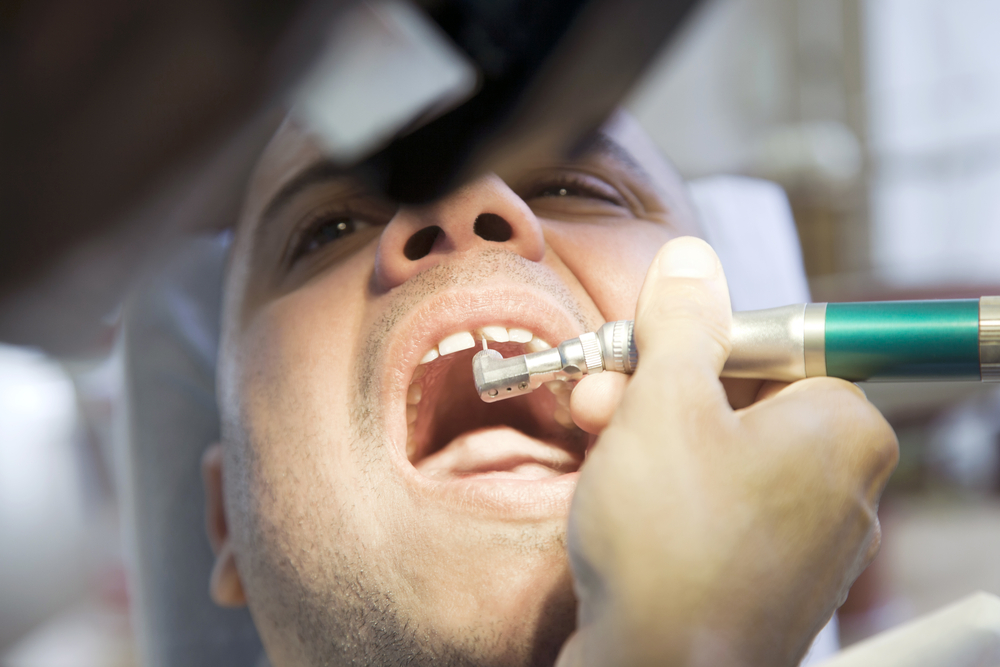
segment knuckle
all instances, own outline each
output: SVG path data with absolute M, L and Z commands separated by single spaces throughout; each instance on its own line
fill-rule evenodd
M 867 567 L 875 558 L 881 549 L 882 541 L 882 532 L 880 522 L 877 516 L 875 516 L 871 532 L 871 536 L 865 556 L 864 566 Z
M 809 383 L 811 389 L 818 391 L 828 392 L 833 397 L 838 397 L 838 400 L 867 402 L 864 392 L 856 385 L 848 381 L 832 377 L 815 377 L 804 381 Z
M 892 427 L 879 411 L 853 383 L 834 378 L 817 377 L 795 383 L 797 398 L 805 402 L 795 406 L 795 410 L 810 423 L 814 433 L 825 435 L 833 449 L 832 455 L 850 462 L 852 468 L 858 473 L 884 480 L 896 466 L 899 456 L 898 440 Z

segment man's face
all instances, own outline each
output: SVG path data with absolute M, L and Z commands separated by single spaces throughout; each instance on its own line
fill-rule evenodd
M 612 320 L 632 318 L 641 281 L 658 247 L 679 233 L 692 231 L 621 147 L 606 139 L 573 163 L 536 165 L 510 182 L 486 175 L 430 206 L 397 208 L 329 167 L 309 137 L 287 124 L 263 155 L 250 187 L 227 278 L 219 384 L 223 420 L 225 501 L 238 570 L 256 623 L 274 664 L 550 664 L 575 624 L 575 603 L 565 547 L 566 518 L 578 470 L 593 439 L 569 421 L 565 385 L 487 406 L 473 388 L 471 360 L 484 337 L 506 357 L 558 343 Z

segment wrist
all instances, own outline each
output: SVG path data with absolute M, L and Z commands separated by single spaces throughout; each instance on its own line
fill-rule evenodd
M 725 595 L 720 607 L 705 606 L 705 599 L 695 600 L 679 591 L 672 597 L 667 589 L 648 586 L 641 592 L 630 595 L 612 594 L 581 600 L 579 615 L 581 624 L 560 657 L 559 667 L 795 667 L 808 648 L 814 633 L 778 631 L 758 610 L 738 605 L 734 594 Z M 648 594 L 653 590 L 668 591 L 660 600 Z

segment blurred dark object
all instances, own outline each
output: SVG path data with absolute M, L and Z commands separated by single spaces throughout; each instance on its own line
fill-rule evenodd
M 364 163 L 360 169 L 390 197 L 402 202 L 424 202 L 440 196 L 466 177 L 490 170 L 503 177 L 525 165 L 562 157 L 583 146 L 591 134 L 606 120 L 698 0 L 425 0 L 422 4 L 438 24 L 479 69 L 482 83 L 477 93 L 460 107 L 401 137 Z
M 236 140 L 230 138 L 275 100 L 322 46 L 326 27 L 340 1 L 314 2 L 303 0 L 182 0 L 135 3 L 119 0 L 49 1 L 8 3 L 0 13 L 0 312 L 0 340 L 62 348 L 70 327 L 86 346 L 140 264 L 163 241 L 194 226 L 220 221 L 173 214 L 193 203 L 191 190 L 202 184 L 202 197 L 221 210 L 236 210 L 240 184 L 269 132 L 256 121 L 250 146 L 243 149 L 242 161 L 217 158 L 218 152 Z
M 238 210 L 242 188 L 254 158 L 279 119 L 286 93 L 317 58 L 336 16 L 351 0 L 214 0 L 132 3 L 104 0 L 83 4 L 51 0 L 8 4 L 0 10 L 0 226 L 0 341 L 41 345 L 64 355 L 94 344 L 103 330 L 99 319 L 111 312 L 135 273 L 182 232 L 232 224 Z M 478 91 L 462 105 L 433 120 L 419 114 L 393 140 L 360 166 L 361 173 L 391 196 L 403 202 L 428 201 L 477 173 L 492 169 L 502 176 L 528 161 L 558 158 L 577 147 L 608 116 L 697 0 L 428 0 L 418 3 L 480 70 Z

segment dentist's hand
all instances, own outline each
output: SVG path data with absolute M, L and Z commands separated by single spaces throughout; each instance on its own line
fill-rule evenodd
M 627 384 L 610 373 L 606 383 L 580 383 L 571 400 L 576 421 L 601 435 L 583 467 L 570 516 L 570 556 L 580 602 L 578 630 L 564 647 L 558 665 L 768 665 L 795 665 L 878 549 L 880 533 L 876 513 L 879 496 L 898 459 L 898 446 L 891 428 L 857 388 L 841 380 L 818 378 L 785 385 L 764 384 L 752 406 L 734 411 L 718 376 L 729 351 L 730 307 L 725 279 L 714 252 L 702 241 L 685 237 L 665 245 L 650 268 L 638 302 L 635 333 L 642 363 Z

